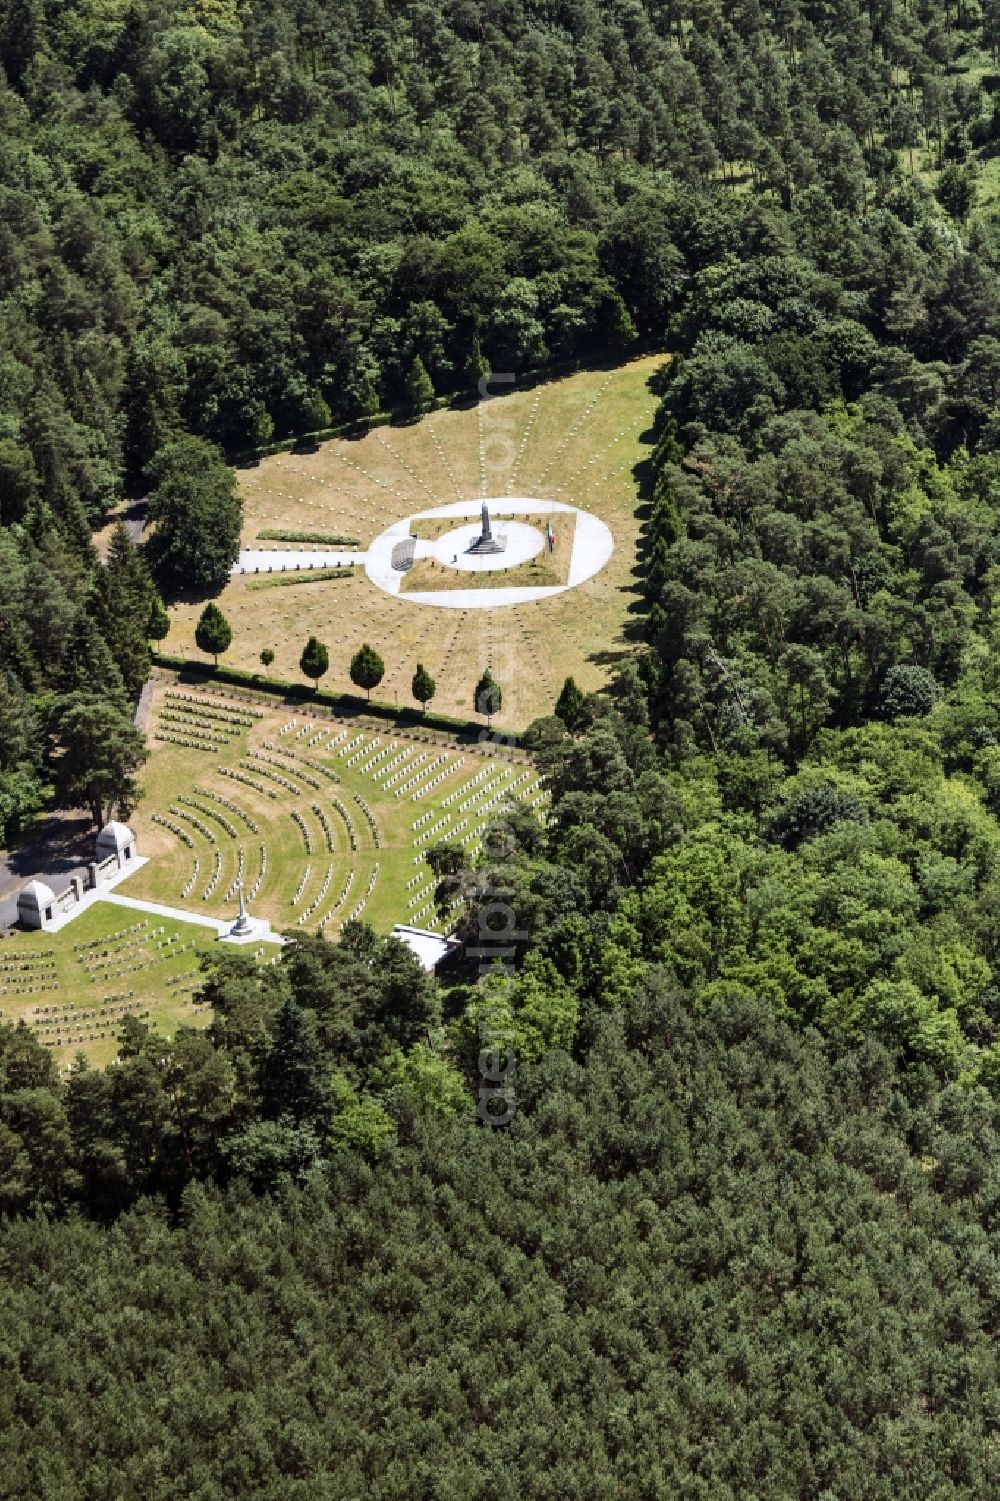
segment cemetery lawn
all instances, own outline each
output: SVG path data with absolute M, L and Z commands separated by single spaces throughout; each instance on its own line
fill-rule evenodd
M 488 660 L 503 690 L 503 708 L 495 723 L 519 729 L 551 710 L 565 677 L 572 674 L 584 691 L 600 688 L 627 650 L 632 612 L 639 598 L 636 571 L 640 524 L 636 466 L 648 459 L 656 398 L 648 384 L 665 360 L 656 354 L 608 369 L 589 370 L 500 397 L 484 405 L 436 411 L 418 423 L 374 429 L 359 440 L 333 439 L 310 453 L 280 453 L 238 471 L 245 508 L 243 546 L 257 548 L 262 530 L 356 535 L 364 548 L 393 522 L 433 506 L 488 496 L 525 495 L 579 505 L 605 521 L 615 538 L 615 551 L 607 566 L 585 584 L 547 600 L 494 610 L 445 610 L 385 594 L 363 576 L 302 588 L 252 589 L 250 576 L 234 577 L 216 600 L 233 627 L 234 640 L 223 661 L 231 666 L 259 672 L 261 649 L 274 650 L 273 676 L 294 681 L 305 641 L 314 634 L 329 648 L 330 668 L 322 686 L 350 691 L 349 660 L 364 641 L 370 642 L 385 660 L 386 674 L 376 696 L 383 702 L 411 705 L 411 679 L 421 661 L 438 683 L 433 709 L 471 719 L 473 690 Z M 175 603 L 164 651 L 200 660 L 193 633 L 204 600 Z
M 147 863 L 115 888 L 118 895 L 148 900 L 200 916 L 235 918 L 239 904 L 234 882 L 242 874 L 252 915 L 269 918 L 275 931 L 338 934 L 344 921 L 357 916 L 385 934 L 399 921 L 440 932 L 448 927 L 433 908 L 434 879 L 425 861 L 426 848 L 445 839 L 461 840 L 474 851 L 508 788 L 529 801 L 541 800 L 537 774 L 521 754 L 458 745 L 433 731 L 399 731 L 361 715 L 349 718 L 276 703 L 273 698 L 181 683 L 172 673 L 154 676 L 149 759 L 142 776 L 144 796 L 130 822 Z M 81 1050 L 94 1065 L 112 1061 L 123 1017 L 132 1014 L 170 1036 L 179 1024 L 204 1025 L 208 1013 L 195 1005 L 201 954 L 215 950 L 218 940 L 210 929 L 98 900 L 58 933 L 14 933 L 0 941 L 0 1017 L 30 1024 L 64 1067 Z M 246 949 L 263 961 L 277 956 L 277 946 L 251 943 Z
M 346 717 L 231 689 L 179 683 L 174 674 L 156 674 L 149 731 L 150 758 L 142 773 L 144 796 L 132 819 L 139 851 L 150 860 L 118 889 L 124 894 L 219 918 L 235 917 L 238 900 L 233 884 L 241 873 L 251 912 L 280 932 L 323 931 L 334 938 L 348 917 L 360 917 L 385 934 L 399 921 L 442 930 L 431 902 L 434 881 L 422 857 L 428 846 L 453 835 L 475 848 L 491 815 L 488 800 L 520 779 L 519 795 L 541 796 L 537 776 L 523 755 L 457 746 L 447 735 L 418 729 L 402 731 L 364 716 Z M 427 839 L 429 827 L 443 820 L 443 828 Z
M 80 1051 L 95 1065 L 107 1065 L 117 1053 L 119 1028 L 126 1014 L 144 1021 L 169 1037 L 179 1025 L 205 1025 L 208 1009 L 194 1005 L 194 996 L 200 984 L 199 955 L 216 942 L 212 930 L 150 915 L 98 900 L 58 933 L 12 931 L 0 941 L 0 1017 L 6 1023 L 26 1022 L 65 1068 Z

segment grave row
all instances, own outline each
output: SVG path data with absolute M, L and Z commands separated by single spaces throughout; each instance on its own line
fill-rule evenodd
M 241 762 L 241 769 L 252 770 L 256 776 L 261 776 L 279 785 L 294 796 L 300 795 L 301 788 L 289 780 L 282 774 L 274 770 L 269 766 L 260 764 L 255 762 L 250 768 L 246 768 L 246 762 Z
M 189 848 L 194 849 L 194 842 L 190 835 L 176 822 L 156 812 L 152 812 L 151 819 L 154 823 L 165 828 L 179 839 Z
M 235 738 L 234 734 L 225 732 L 216 728 L 211 721 L 199 719 L 193 715 L 186 714 L 181 711 L 164 710 L 159 711 L 158 725 L 165 725 L 170 732 L 182 733 L 187 732 L 199 738 L 210 742 L 217 746 L 228 746 Z
M 181 819 L 193 827 L 213 846 L 217 845 L 218 841 L 214 831 L 207 826 L 196 814 L 174 804 L 170 804 L 168 811 L 171 815 Z
M 336 902 L 319 924 L 321 932 L 345 902 L 353 885 L 355 877 L 355 872 L 353 867 L 348 873 L 344 886 Z
M 301 900 L 312 872 L 312 863 L 307 863 L 303 874 L 299 884 L 293 896 L 290 900 L 290 905 L 295 908 Z
M 390 790 L 407 775 L 429 759 L 429 752 L 423 752 L 414 759 L 398 774 L 386 780 L 383 784 L 384 790 Z M 413 785 L 412 781 L 409 785 Z
M 364 742 L 367 738 L 366 733 L 359 733 L 353 740 L 342 746 L 337 755 L 342 758 Z
M 291 817 L 299 829 L 304 841 L 306 853 L 310 855 L 313 853 L 313 847 L 311 833 L 301 814 L 296 808 L 291 811 Z
M 212 807 L 207 807 L 186 795 L 178 795 L 178 802 L 217 822 L 231 839 L 237 839 L 238 831 L 225 816 Z
M 335 848 L 333 830 L 324 810 L 319 804 L 315 803 L 311 805 L 312 811 L 317 818 L 322 828 L 325 838 L 328 852 L 334 853 Z
M 59 1033 L 54 1037 L 42 1035 L 41 1040 L 44 1047 L 64 1047 L 76 1042 L 89 1042 L 112 1039 L 119 1035 L 118 1031 L 101 1026 L 101 1021 L 87 1023 L 63 1034 Z M 141 1001 L 129 1004 L 127 1010 L 140 1018 L 149 1018 L 152 1014 L 148 1008 L 140 1009 L 145 1004 Z M 44 1033 L 52 1032 L 52 1028 L 37 1029 Z M 106 1020 L 112 1020 L 111 1015 Z
M 296 763 L 293 767 L 284 767 L 293 775 L 297 775 L 318 789 L 320 784 L 310 780 L 300 768 L 304 767 L 336 784 L 340 784 L 341 778 L 333 769 L 307 756 L 302 755 L 291 748 L 281 751 L 285 757 Z M 322 738 L 323 731 L 318 737 L 313 737 L 306 743 L 311 748 L 317 739 Z M 264 740 L 263 745 L 265 749 L 277 749 Z M 281 766 L 281 762 L 273 762 L 277 766 Z
M 313 901 L 303 914 L 297 920 L 298 924 L 304 924 L 318 909 L 326 897 L 331 883 L 335 866 L 331 863 L 327 869 L 321 888 Z
M 165 697 L 172 700 L 184 702 L 201 708 L 207 713 L 216 714 L 220 712 L 212 701 L 195 695 L 168 688 L 165 692 Z M 238 693 L 232 695 L 241 701 L 239 707 L 230 706 L 232 712 L 240 722 L 245 718 L 251 722 L 265 718 L 265 712 L 249 706 L 250 701 Z
M 235 876 L 224 894 L 223 900 L 228 902 L 235 896 L 237 889 L 243 885 L 245 874 L 245 855 L 244 848 L 240 846 L 238 852 L 238 864 Z
M 358 842 L 356 832 L 348 810 L 338 798 L 332 797 L 332 804 L 344 822 L 347 830 L 351 849 L 355 852 L 358 848 Z
M 381 740 L 377 737 L 347 758 L 345 765 L 349 768 L 362 761 L 367 757 L 374 748 L 381 744 Z
M 381 847 L 380 832 L 373 812 L 361 794 L 355 791 L 354 798 L 367 820 L 376 850 Z
M 255 834 L 260 834 L 260 829 L 255 819 L 239 805 L 216 791 L 195 784 L 193 790 L 198 796 L 215 801 L 240 818 L 249 830 Z
M 459 803 L 459 811 L 465 812 L 478 804 L 482 805 L 482 801 L 490 792 L 499 787 L 506 781 L 509 771 L 480 787 L 468 800 Z M 481 807 L 476 811 L 483 811 Z M 491 806 L 492 802 L 485 805 Z
M 463 796 L 468 794 L 497 769 L 495 763 L 491 762 L 463 784 L 442 801 L 442 807 L 448 807 Z
M 55 960 L 31 957 L 17 960 L 0 961 L 0 973 L 11 974 L 21 973 L 27 975 L 51 971 L 55 969 Z
M 260 869 L 253 886 L 248 894 L 248 900 L 253 901 L 257 896 L 266 877 L 267 869 L 267 858 L 266 843 L 262 842 L 261 846 L 260 855 L 261 860 Z
M 360 765 L 359 770 L 363 775 L 371 775 L 374 767 L 386 759 L 398 746 L 397 741 L 391 741 L 373 756 L 366 760 Z
M 371 874 L 364 896 L 351 913 L 348 919 L 350 921 L 358 920 L 373 892 L 379 876 L 380 866 L 376 863 Z
M 219 745 L 209 740 L 194 739 L 158 729 L 154 734 L 153 738 L 158 742 L 169 743 L 183 748 L 192 749 L 210 754 L 218 753 Z
M 222 872 L 222 861 L 221 854 L 217 848 L 214 852 L 214 869 L 208 885 L 202 895 L 202 901 L 207 902 L 213 895 L 220 881 Z
M 182 900 L 189 897 L 194 888 L 198 878 L 200 870 L 200 859 L 195 855 L 192 871 L 180 894 Z
M 192 713 L 196 712 L 208 719 L 240 727 L 252 727 L 255 719 L 264 717 L 258 713 L 251 715 L 247 710 L 227 711 L 219 708 L 210 701 L 167 689 L 164 696 L 172 702 L 188 706 L 183 712 Z
M 217 767 L 219 773 L 232 779 L 256 792 L 273 800 L 277 800 L 278 794 L 272 789 L 265 786 L 243 771 L 221 765 Z
M 449 758 L 445 755 L 440 755 L 422 768 L 420 772 L 402 783 L 399 787 L 395 789 L 394 796 L 398 799 L 413 788 L 432 772 L 445 763 Z M 426 755 L 419 760 L 427 760 Z M 419 763 L 414 762 L 414 766 Z
M 255 760 L 260 761 L 286 774 L 293 775 L 316 790 L 321 790 L 321 783 L 303 769 L 301 765 L 290 766 L 260 750 L 251 750 L 248 755 Z
M 419 835 L 414 841 L 414 846 L 426 843 L 449 824 L 451 823 L 452 814 L 446 814 L 428 829 Z
M 459 758 L 457 762 L 450 763 L 440 772 L 429 781 L 418 787 L 411 795 L 411 801 L 416 801 L 421 799 L 444 781 L 451 777 L 454 773 L 464 762 L 464 758 Z M 429 771 L 446 761 L 447 757 L 441 757 L 425 770 Z
M 415 751 L 411 748 L 407 748 L 373 773 L 373 779 L 381 785 L 383 784 L 387 787 L 392 784 L 384 781 L 389 773 L 411 761 Z
M 149 919 L 145 919 L 130 926 L 116 931 L 108 935 L 85 942 L 76 943 L 72 944 L 72 951 L 81 954 L 93 949 L 103 949 L 106 951 L 117 942 L 149 928 Z M 156 936 L 163 933 L 166 929 L 162 926 L 155 930 L 148 936 Z M 50 953 L 55 952 L 50 950 L 45 952 Z
M 201 975 L 199 970 L 195 968 L 167 978 L 164 983 L 166 988 L 175 988 L 183 985 L 187 982 L 192 980 L 201 981 Z
M 309 758 L 301 757 L 302 763 L 328 780 L 339 785 L 341 779 L 333 769 L 313 760 Z

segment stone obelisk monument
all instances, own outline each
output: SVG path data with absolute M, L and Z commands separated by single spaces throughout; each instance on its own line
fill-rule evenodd
M 482 530 L 480 536 L 467 550 L 470 555 L 485 555 L 503 553 L 506 548 L 506 538 L 501 535 L 494 535 L 492 529 L 487 503 L 484 501 L 482 508 Z

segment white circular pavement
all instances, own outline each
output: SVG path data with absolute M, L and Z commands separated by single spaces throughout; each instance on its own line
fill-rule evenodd
M 365 550 L 316 551 L 260 548 L 244 550 L 231 571 L 235 574 L 284 572 L 363 565 L 370 581 L 382 591 L 413 603 L 443 608 L 486 609 L 515 605 L 559 595 L 599 573 L 613 554 L 614 542 L 610 530 L 599 518 L 580 508 L 560 502 L 529 497 L 487 497 L 493 534 L 506 536 L 507 546 L 502 553 L 473 555 L 466 550 L 481 534 L 482 499 L 433 507 L 395 522 Z M 416 539 L 414 560 L 430 559 L 455 571 L 455 586 L 425 591 L 402 590 L 405 575 L 391 566 L 395 545 L 412 536 L 411 525 L 425 520 L 454 519 L 456 525 L 434 540 Z M 555 560 L 564 563 L 562 549 L 572 547 L 564 584 L 546 586 L 521 586 L 502 583 L 503 573 L 539 555 L 547 545 L 545 532 L 517 518 L 529 516 L 553 531 Z M 462 587 L 461 573 L 497 573 L 497 586 Z
M 429 544 L 433 558 L 444 566 L 467 572 L 487 572 L 519 565 L 540 553 L 547 543 L 542 532 L 524 523 L 499 518 L 493 528 L 494 537 L 506 543 L 504 552 L 496 554 L 471 554 L 468 550 L 481 536 L 481 521 L 455 528 Z
M 593 514 L 564 503 L 534 497 L 486 497 L 494 535 L 507 536 L 507 549 L 503 553 L 472 556 L 465 551 L 480 534 L 483 500 L 463 501 L 428 509 L 394 523 L 371 544 L 363 558 L 369 580 L 383 591 L 412 603 L 442 608 L 485 609 L 516 605 L 561 594 L 590 578 L 604 567 L 613 553 L 614 543 L 610 529 Z M 455 517 L 456 527 L 434 541 L 416 540 L 415 562 L 427 557 L 456 570 L 455 586 L 421 592 L 401 588 L 406 575 L 391 567 L 393 548 L 412 534 L 411 525 L 422 520 Z M 500 583 L 501 572 L 537 556 L 547 544 L 544 534 L 539 529 L 515 518 L 528 515 L 547 518 L 555 537 L 556 557 L 560 546 L 573 546 L 565 584 L 546 586 L 519 586 Z M 462 588 L 460 572 L 498 572 L 497 587 Z M 571 544 L 566 539 L 570 515 L 576 517 Z

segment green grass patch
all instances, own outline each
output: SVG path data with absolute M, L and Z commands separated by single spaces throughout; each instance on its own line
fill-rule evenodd
M 0 1018 L 5 1022 L 25 1021 L 64 1066 L 80 1051 L 96 1063 L 106 1064 L 116 1056 L 121 1025 L 127 1015 L 139 1019 L 170 1036 L 180 1024 L 202 1025 L 208 1014 L 193 1001 L 200 986 L 200 956 L 217 941 L 211 929 L 161 918 L 98 900 L 58 933 L 13 931 L 0 942 Z
M 247 585 L 252 590 L 258 590 L 353 578 L 355 574 L 354 568 L 338 569 L 306 569 L 255 578 Z
M 367 718 L 332 718 L 311 701 L 300 706 L 274 705 L 249 728 L 236 725 L 233 741 L 223 746 L 157 739 L 164 713 L 177 713 L 173 684 L 158 684 L 154 699 L 152 755 L 143 772 L 143 797 L 133 820 L 140 852 L 150 858 L 126 883 L 127 894 L 217 918 L 236 915 L 235 881 L 242 879 L 252 913 L 269 919 L 277 931 L 312 932 L 322 925 L 332 938 L 350 916 L 361 916 L 383 933 L 400 921 L 436 927 L 432 877 L 422 857 L 430 846 L 448 837 L 476 846 L 488 821 L 497 815 L 499 795 L 539 797 L 538 777 L 525 758 L 489 744 L 474 747 L 441 737 L 423 723 L 407 731 Z M 213 706 L 235 714 L 240 702 L 232 690 L 211 694 Z M 202 710 L 204 692 L 188 705 L 193 721 Z
M 359 546 L 361 541 L 358 537 L 329 532 L 266 528 L 257 531 L 257 539 L 263 541 L 278 541 L 292 543 L 314 544 L 344 546 Z

